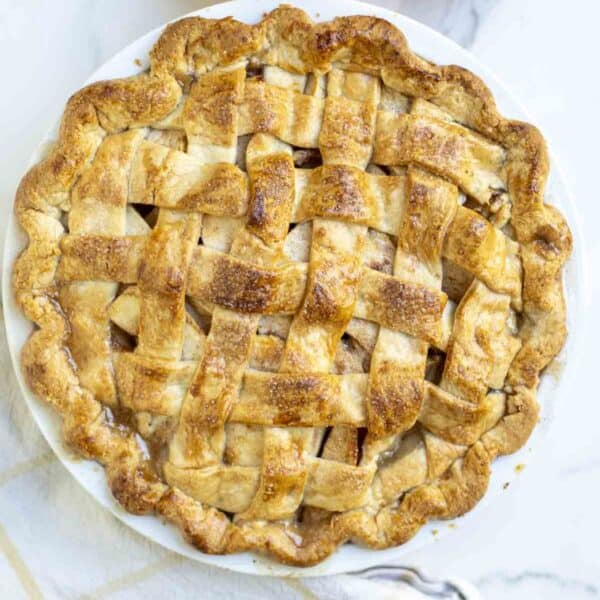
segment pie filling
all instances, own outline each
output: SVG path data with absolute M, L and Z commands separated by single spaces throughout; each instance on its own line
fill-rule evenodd
M 493 458 L 519 449 L 537 422 L 536 390 L 539 374 L 561 347 L 565 335 L 561 268 L 572 246 L 568 227 L 558 212 L 542 202 L 548 163 L 542 138 L 532 126 L 502 119 L 484 85 L 464 69 L 434 66 L 410 53 L 400 32 L 382 20 L 354 16 L 315 25 L 299 10 L 282 6 L 256 25 L 191 18 L 170 25 L 152 51 L 151 71 L 130 79 L 96 84 L 76 94 L 67 107 L 59 140 L 49 157 L 24 178 L 15 201 L 18 218 L 31 240 L 16 264 L 13 279 L 16 296 L 26 315 L 39 326 L 23 350 L 22 366 L 33 390 L 63 414 L 65 439 L 81 453 L 104 464 L 113 494 L 132 513 L 154 512 L 173 523 L 201 550 L 216 553 L 258 550 L 295 565 L 315 564 L 347 540 L 377 548 L 404 543 L 430 518 L 452 518 L 469 510 L 485 491 Z

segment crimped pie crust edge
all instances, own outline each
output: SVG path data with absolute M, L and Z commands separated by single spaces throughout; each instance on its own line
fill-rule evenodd
M 430 518 L 452 518 L 471 509 L 486 491 L 492 459 L 515 451 L 525 443 L 538 419 L 536 392 L 540 372 L 561 349 L 566 333 L 561 269 L 572 248 L 570 231 L 559 211 L 543 203 L 543 196 L 549 168 L 545 143 L 538 130 L 529 124 L 508 120 L 498 113 L 492 95 L 480 79 L 458 66 L 436 67 L 412 53 L 399 29 L 374 17 L 345 17 L 314 25 L 301 10 L 281 6 L 253 27 L 233 20 L 185 19 L 168 26 L 151 52 L 151 71 L 129 79 L 95 83 L 75 93 L 66 106 L 57 143 L 47 158 L 27 172 L 18 189 L 15 204 L 18 219 L 30 241 L 14 266 L 13 285 L 19 307 L 38 327 L 22 349 L 21 363 L 32 390 L 62 414 L 65 440 L 81 454 L 104 464 L 112 493 L 128 511 L 139 514 L 154 512 L 178 526 L 190 542 L 206 553 L 226 553 L 251 550 L 267 553 L 285 563 L 306 566 L 322 561 L 341 543 L 351 539 L 377 549 L 405 543 Z M 190 66 L 200 72 L 256 54 L 287 70 L 326 72 L 334 60 L 358 70 L 378 73 L 387 85 L 406 94 L 432 100 L 460 122 L 502 145 L 509 155 L 508 185 L 513 201 L 512 225 L 521 248 L 523 270 L 523 313 L 527 323 L 520 331 L 522 346 L 510 368 L 506 381 L 511 388 L 504 417 L 469 448 L 463 459 L 439 482 L 419 486 L 405 494 L 397 507 L 387 507 L 373 515 L 359 509 L 337 514 L 328 522 L 307 531 L 300 545 L 277 523 L 235 525 L 219 510 L 204 506 L 153 476 L 131 433 L 109 422 L 100 404 L 80 384 L 65 345 L 69 325 L 53 293 L 53 279 L 60 255 L 59 240 L 62 234 L 58 207 L 91 159 L 106 133 L 154 123 L 175 109 L 182 92 L 178 81 L 188 76 Z M 193 56 L 187 55 L 190 40 L 204 37 L 203 51 Z

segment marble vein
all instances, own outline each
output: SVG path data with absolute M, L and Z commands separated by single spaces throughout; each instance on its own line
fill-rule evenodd
M 503 572 L 495 572 L 478 579 L 476 582 L 479 587 L 483 589 L 485 588 L 496 587 L 499 583 L 509 587 L 514 588 L 530 582 L 542 582 L 569 592 L 575 594 L 583 593 L 589 597 L 598 597 L 600 594 L 600 588 L 593 582 L 571 578 L 563 577 L 556 573 L 552 573 L 543 571 L 533 571 L 527 570 L 516 574 L 510 574 Z

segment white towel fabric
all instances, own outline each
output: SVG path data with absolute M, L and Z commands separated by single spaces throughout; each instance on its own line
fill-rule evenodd
M 424 596 L 402 583 L 395 584 L 367 581 L 354 576 L 335 576 L 299 580 L 243 575 L 208 566 L 172 553 L 134 532 L 95 502 L 60 463 L 40 433 L 20 393 L 6 345 L 3 321 L 0 336 L 0 376 L 4 386 L 0 403 L 0 599 L 10 600 L 24 598 L 68 599 L 81 598 L 102 598 L 121 599 L 142 597 L 146 599 L 185 598 L 220 599 L 329 599 L 379 598 L 383 600 L 422 600 Z

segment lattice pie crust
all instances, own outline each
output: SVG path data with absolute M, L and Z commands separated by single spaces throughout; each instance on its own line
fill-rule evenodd
M 560 268 L 570 253 L 571 237 L 562 215 L 542 201 L 549 166 L 543 138 L 533 126 L 500 117 L 489 90 L 471 73 L 455 66 L 439 67 L 411 53 L 402 34 L 386 21 L 357 15 L 314 25 L 301 10 L 281 6 L 253 27 L 233 20 L 184 19 L 168 26 L 152 50 L 150 71 L 128 79 L 96 83 L 78 92 L 67 103 L 57 144 L 24 178 L 17 193 L 15 212 L 30 241 L 14 266 L 14 290 L 22 311 L 38 326 L 22 351 L 22 367 L 33 390 L 62 414 L 65 440 L 81 454 L 104 465 L 112 493 L 131 513 L 154 513 L 177 525 L 192 544 L 210 554 L 257 550 L 294 565 L 320 562 L 345 540 L 379 549 L 405 542 L 430 518 L 452 518 L 472 508 L 485 491 L 493 458 L 516 450 L 526 441 L 539 416 L 535 396 L 540 372 L 561 349 L 566 331 Z

